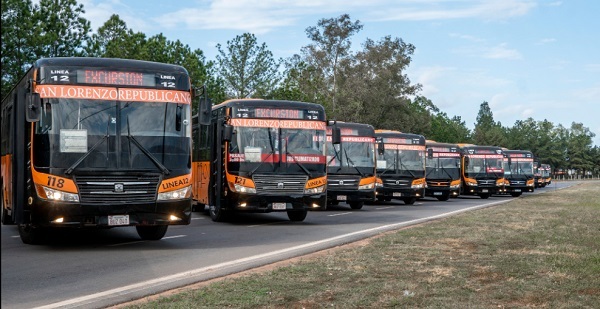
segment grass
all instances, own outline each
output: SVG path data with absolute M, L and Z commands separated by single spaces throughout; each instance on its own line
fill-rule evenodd
M 225 278 L 200 287 L 168 296 L 134 302 L 125 308 L 517 308 L 528 307 L 551 308 L 600 308 L 600 183 L 588 182 L 570 188 L 533 196 L 524 196 L 506 204 L 466 213 L 407 229 L 391 232 L 355 245 L 297 259 L 287 265 L 260 272 Z

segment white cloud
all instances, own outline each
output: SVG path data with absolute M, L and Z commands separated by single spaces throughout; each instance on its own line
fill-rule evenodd
M 485 42 L 485 40 L 481 38 L 475 37 L 475 36 L 457 33 L 450 33 L 449 36 L 455 38 L 457 38 L 473 42 Z
M 483 56 L 484 58 L 493 59 L 522 60 L 522 55 L 515 49 L 511 49 L 507 48 L 507 43 L 503 43 L 497 46 L 489 48 L 484 52 Z
M 540 40 L 537 43 L 537 45 L 542 45 L 556 42 L 557 40 L 554 38 L 544 38 Z

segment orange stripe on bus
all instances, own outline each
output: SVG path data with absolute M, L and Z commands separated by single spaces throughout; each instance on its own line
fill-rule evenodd
M 141 102 L 169 102 L 183 104 L 191 104 L 191 94 L 185 91 L 150 89 L 128 88 L 98 87 L 63 85 L 37 85 L 35 89 L 39 93 L 42 98 L 57 98 L 82 99 L 115 100 Z

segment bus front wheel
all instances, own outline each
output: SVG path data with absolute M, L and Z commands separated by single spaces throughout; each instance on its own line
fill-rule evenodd
M 403 200 L 406 205 L 413 205 L 416 201 L 416 197 L 411 197 L 409 198 L 404 198 Z
M 484 193 L 480 194 L 480 197 L 483 199 L 487 199 L 491 196 L 490 195 L 489 193 Z
M 349 204 L 350 208 L 354 210 L 358 210 L 362 208 L 364 204 L 364 202 L 359 201 L 355 201 L 353 202 L 349 202 Z
M 167 231 L 168 227 L 168 225 L 157 225 L 153 226 L 136 226 L 136 230 L 141 239 L 146 240 L 159 240 L 163 238 Z
M 297 221 L 302 221 L 306 218 L 307 214 L 307 210 L 302 210 L 300 211 L 287 211 L 287 214 L 290 221 L 294 221 L 299 222 Z
M 43 232 L 42 228 L 35 226 L 31 224 L 19 224 L 18 229 L 20 237 L 23 243 L 33 245 L 42 243 L 44 233 Z
M 211 205 L 210 207 L 209 205 L 209 212 L 211 219 L 215 222 L 223 222 L 227 220 L 228 216 L 227 212 L 220 206 L 215 205 Z

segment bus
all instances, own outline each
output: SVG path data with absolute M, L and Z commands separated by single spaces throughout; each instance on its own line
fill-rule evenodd
M 181 66 L 137 60 L 65 57 L 38 59 L 2 101 L 1 108 L 1 166 L 2 224 L 17 224 L 21 240 L 28 244 L 39 243 L 46 229 L 64 227 L 102 227 L 135 226 L 140 238 L 147 240 L 158 240 L 164 236 L 169 225 L 188 225 L 191 218 L 191 104 L 193 93 L 188 72 Z
M 542 163 L 538 169 L 539 173 L 540 171 L 540 176 L 542 180 L 541 183 L 543 188 L 544 187 L 550 185 L 552 180 L 551 166 L 548 164 L 544 164 Z
M 460 195 L 477 195 L 483 199 L 487 199 L 493 194 L 499 193 L 504 181 L 503 158 L 502 148 L 494 146 L 488 146 L 468 144 L 458 144 L 461 156 L 461 177 L 462 181 Z
M 193 199 L 202 210 L 207 205 L 210 216 L 213 221 L 226 221 L 234 212 L 286 212 L 290 221 L 304 221 L 308 210 L 326 210 L 326 188 L 327 184 L 326 169 L 326 118 L 323 106 L 313 103 L 277 100 L 237 99 L 226 101 L 212 107 L 211 121 L 207 126 L 194 124 L 193 183 Z
M 504 158 L 503 162 L 504 176 L 504 193 L 509 194 L 514 197 L 518 197 L 524 192 L 534 192 L 534 157 L 532 152 L 527 150 L 503 150 L 503 154 Z
M 377 154 L 377 177 L 381 180 L 381 185 L 376 185 L 376 198 L 380 201 L 389 201 L 392 199 L 398 199 L 403 200 L 405 204 L 410 205 L 414 204 L 417 199 L 424 197 L 426 184 L 425 177 L 425 154 L 426 148 L 424 136 L 416 134 L 406 133 L 390 130 L 375 130 L 376 141 L 378 149 Z
M 344 122 L 338 121 L 327 127 L 327 196 L 329 205 L 336 205 L 340 202 L 345 202 L 349 205 L 351 209 L 361 209 L 365 202 L 375 202 L 375 186 L 376 182 L 375 165 L 375 138 L 373 126 L 367 124 Z M 335 129 L 339 129 L 341 140 L 339 145 L 333 144 L 333 137 Z
M 425 177 L 427 185 L 425 192 L 425 196 L 434 197 L 441 201 L 446 201 L 451 197 L 459 197 L 461 184 L 460 161 L 460 154 L 458 145 L 450 143 L 443 143 L 427 140 L 426 145 L 427 155 L 426 160 L 426 172 Z

